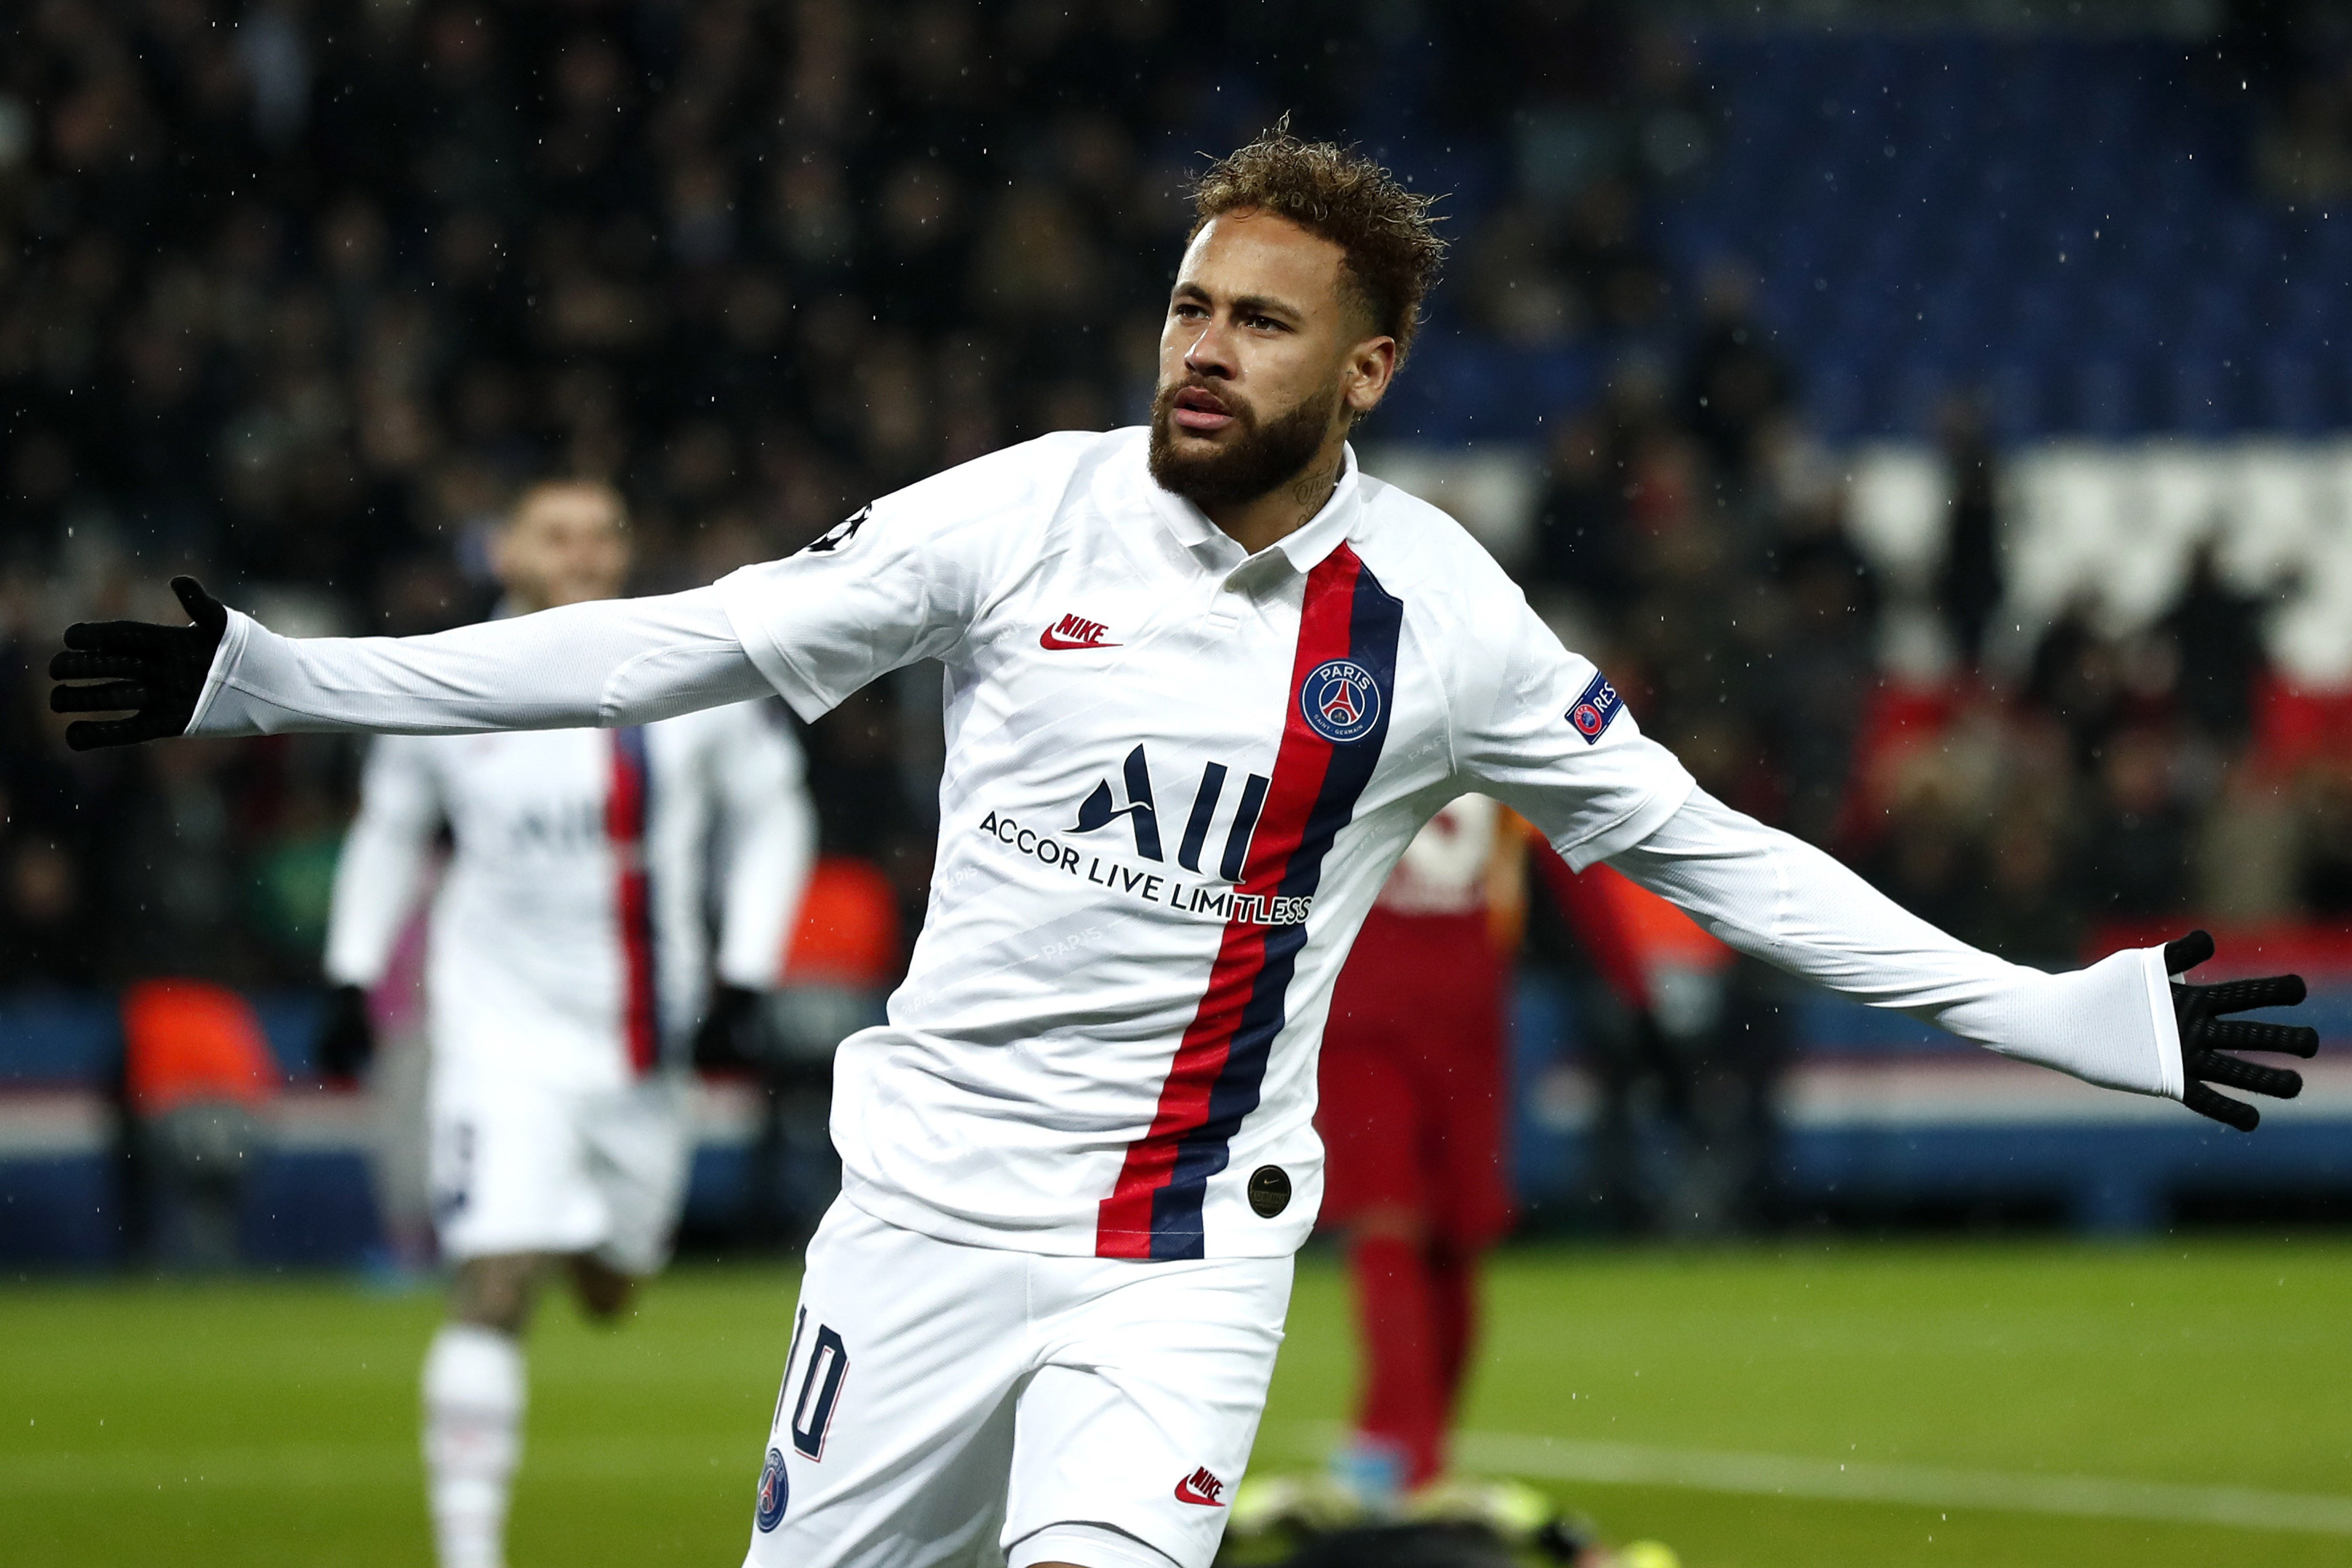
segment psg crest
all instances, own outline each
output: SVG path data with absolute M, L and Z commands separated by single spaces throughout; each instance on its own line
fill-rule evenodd
M 1334 744 L 1349 744 L 1362 738 L 1372 730 L 1381 715 L 1382 694 L 1370 671 L 1349 660 L 1329 660 L 1316 668 L 1304 682 L 1298 697 L 1302 716 L 1318 734 Z
M 755 1519 L 758 1530 L 763 1532 L 772 1531 L 780 1522 L 785 1511 L 788 1498 L 788 1484 L 783 1457 L 779 1449 L 771 1448 L 760 1477 Z

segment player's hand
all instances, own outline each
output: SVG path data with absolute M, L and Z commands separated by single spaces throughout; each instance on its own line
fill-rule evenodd
M 740 1070 L 757 1066 L 764 1053 L 761 1041 L 763 1022 L 761 993 L 742 987 L 721 983 L 714 988 L 708 1010 L 693 1040 L 692 1055 L 694 1066 L 709 1070 Z
M 2294 1099 L 2304 1085 L 2299 1072 L 2247 1061 L 2231 1052 L 2252 1051 L 2312 1058 L 2318 1048 L 2317 1031 L 2310 1027 L 2229 1019 L 2220 1016 L 2254 1009 L 2299 1005 L 2307 993 L 2302 977 L 2289 975 L 2208 985 L 2185 984 L 2176 979 L 2171 987 L 2183 1059 L 2186 1105 L 2196 1112 L 2245 1132 L 2255 1130 L 2261 1116 L 2254 1106 L 2215 1092 L 2214 1084 L 2281 1099 Z M 2198 929 L 2167 945 L 2163 960 L 2168 975 L 2179 976 L 2214 956 L 2214 939 Z
M 327 1016 L 313 1044 L 312 1060 L 320 1076 L 333 1081 L 357 1078 L 372 1058 L 374 1049 L 374 1030 L 365 989 L 355 985 L 341 985 L 331 990 Z
M 68 747 L 79 750 L 129 744 L 184 734 L 226 626 L 226 610 L 190 577 L 173 578 L 171 587 L 194 625 L 177 627 L 134 622 L 79 622 L 64 632 L 65 650 L 53 657 L 48 671 L 56 681 L 97 683 L 53 686 L 50 706 L 58 713 L 130 712 L 131 717 L 72 723 L 66 731 Z

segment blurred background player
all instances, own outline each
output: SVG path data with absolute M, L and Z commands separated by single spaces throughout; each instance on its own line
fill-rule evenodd
M 338 991 L 319 1058 L 330 1072 L 349 1073 L 365 1060 L 371 1042 L 365 991 L 382 977 L 446 827 L 455 847 L 434 904 L 428 967 L 430 1180 L 442 1251 L 454 1264 L 447 1320 L 428 1351 L 423 1375 L 424 1441 L 436 1534 L 444 1568 L 495 1568 L 501 1561 L 509 1479 L 519 1458 L 525 1389 L 520 1337 L 544 1275 L 561 1267 L 590 1315 L 610 1319 L 626 1304 L 634 1280 L 665 1262 L 688 1171 L 690 1124 L 684 1052 L 727 1057 L 776 978 L 785 936 L 807 878 L 815 837 L 800 752 L 775 703 L 710 709 L 634 728 L 379 738 L 370 752 L 356 819 L 339 867 L 325 968 Z M 493 544 L 506 615 L 619 595 L 631 564 L 623 499 L 604 484 L 550 481 L 528 491 Z M 717 951 L 708 937 L 710 868 L 720 867 Z
M 1318 1124 L 1328 1149 L 1323 1220 L 1345 1237 L 1363 1365 L 1353 1433 L 1336 1467 L 1351 1491 L 1378 1511 L 1435 1482 L 1446 1469 L 1445 1435 L 1462 1391 L 1475 1335 L 1477 1258 L 1510 1229 L 1513 1208 L 1507 1166 L 1505 987 L 1525 915 L 1525 858 L 1515 820 L 1488 798 L 1470 794 L 1449 804 L 1418 834 L 1388 880 L 1337 984 L 1320 1064 Z
M 1352 1431 L 1332 1465 L 1336 1490 L 1307 1486 L 1291 1490 L 1303 1513 L 1352 1513 L 1476 1521 L 1514 1540 L 1541 1537 L 1581 1564 L 1633 1560 L 1653 1566 L 1675 1561 L 1657 1542 L 1637 1543 L 1618 1560 L 1560 1522 L 1544 1495 L 1518 1482 L 1448 1475 L 1447 1433 L 1457 1416 L 1477 1337 L 1479 1262 L 1513 1225 L 1507 1129 L 1510 1055 L 1507 997 L 1527 916 L 1528 824 L 1489 798 L 1473 793 L 1450 802 L 1417 834 L 1383 888 L 1338 981 L 1319 1061 L 1318 1124 L 1328 1148 L 1322 1222 L 1343 1235 L 1360 1337 L 1360 1384 Z M 1630 968 L 1615 911 L 1604 900 L 1575 895 L 1577 878 L 1558 864 L 1570 889 L 1562 912 L 1605 974 Z M 1278 1511 L 1285 1487 L 1270 1488 Z

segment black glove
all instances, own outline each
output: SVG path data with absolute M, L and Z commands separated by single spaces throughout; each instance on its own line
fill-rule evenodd
M 2280 1099 L 2294 1099 L 2304 1084 L 2299 1072 L 2247 1062 L 2230 1051 L 2254 1051 L 2312 1058 L 2318 1048 L 2317 1031 L 2310 1027 L 2222 1019 L 2220 1015 L 2263 1008 L 2297 1005 L 2307 995 L 2303 978 L 2291 975 L 2206 985 L 2171 984 L 2183 1058 L 2186 1105 L 2198 1113 L 2248 1133 L 2257 1128 L 2261 1115 L 2253 1106 L 2214 1092 L 2213 1083 Z M 2198 929 L 2167 945 L 2163 957 L 2168 975 L 2179 975 L 2212 957 L 2216 946 L 2208 933 Z
M 66 731 L 67 745 L 77 750 L 131 744 L 184 734 L 225 632 L 227 611 L 190 577 L 173 578 L 172 589 L 194 624 L 182 628 L 133 622 L 80 622 L 68 627 L 63 635 L 67 650 L 53 657 L 48 671 L 57 681 L 95 681 L 98 685 L 53 686 L 50 706 L 58 713 L 132 712 L 129 718 L 75 722 Z
M 722 982 L 714 988 L 706 1015 L 696 1033 L 691 1051 L 695 1067 L 712 1070 L 740 1070 L 757 1066 L 764 1054 L 761 1037 L 764 1025 L 761 992 Z
M 312 1061 L 320 1076 L 330 1079 L 356 1079 L 372 1058 L 374 1048 L 374 1034 L 366 989 L 352 984 L 334 987 L 330 994 L 327 1016 L 313 1044 Z

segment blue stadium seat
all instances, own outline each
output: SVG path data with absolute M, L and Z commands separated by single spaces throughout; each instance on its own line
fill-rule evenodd
M 1932 371 L 1993 388 L 1996 424 L 2009 440 L 2067 431 L 2117 437 L 2167 430 L 2213 435 L 2253 428 L 2312 434 L 2352 422 L 2333 369 L 2352 328 L 2352 214 L 2292 215 L 2268 207 L 2250 187 L 2247 111 L 2205 94 L 2176 47 L 2160 40 L 1919 32 L 1708 38 L 1702 56 L 1727 107 L 1727 145 L 1708 178 L 1674 200 L 1655 232 L 1672 264 L 1688 278 L 1726 255 L 1758 267 L 1759 308 L 1800 368 L 1810 409 L 1833 439 L 1899 423 L 1923 399 Z M 1884 286 L 1943 274 L 1920 302 L 1887 297 Z
M 0 998 L 0 1087 L 97 1085 L 115 1077 L 121 1056 L 121 1025 L 115 998 L 101 993 L 26 991 Z
M 2137 365 L 2118 353 L 2095 353 L 2074 369 L 2073 427 L 2086 434 L 2110 438 L 2124 436 L 2145 427 L 2139 395 L 2142 380 Z
M 2294 350 L 2283 350 L 2265 354 L 2257 363 L 2255 404 L 2260 423 L 2269 428 L 2297 434 L 2316 434 L 2331 424 L 2329 402 L 2324 389 L 2319 363 L 2312 355 Z
M 2000 360 L 1990 367 L 1983 380 L 1982 393 L 1989 426 L 1997 440 L 2010 442 L 2021 440 L 2049 428 L 2046 367 L 2032 358 L 2019 357 Z
M 2168 403 L 2163 422 L 2173 429 L 2199 435 L 2220 435 L 2236 428 L 2238 382 L 2216 354 L 2183 354 L 2172 358 L 2168 364 Z

